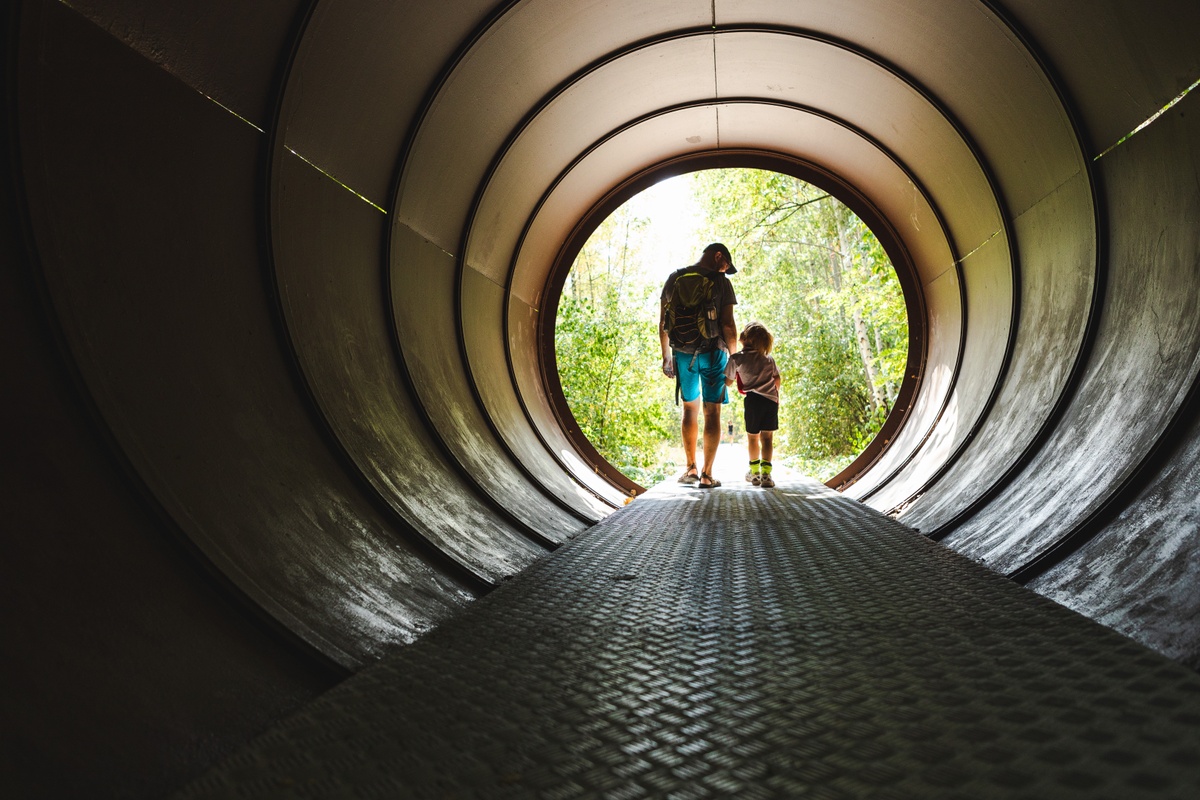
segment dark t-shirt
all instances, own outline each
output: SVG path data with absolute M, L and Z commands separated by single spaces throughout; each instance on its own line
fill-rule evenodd
M 686 272 L 703 272 L 713 283 L 713 291 L 718 294 L 719 300 L 715 306 L 722 310 L 727 306 L 738 306 L 738 297 L 733 292 L 733 285 L 723 272 L 716 272 L 696 269 L 695 265 L 683 267 L 673 272 L 667 278 L 667 282 L 662 285 L 662 294 L 659 301 L 662 305 L 666 305 L 671 296 L 671 289 L 679 276 Z
M 735 293 L 730 281 L 724 273 L 699 269 L 694 264 L 677 270 L 668 277 L 664 285 L 660 298 L 660 306 L 665 306 L 669 299 L 672 287 L 676 279 L 681 275 L 687 272 L 697 271 L 707 275 L 713 282 L 719 297 L 718 309 L 722 310 L 727 306 L 737 305 L 737 301 Z M 718 340 L 720 349 L 727 349 L 723 336 L 719 336 Z

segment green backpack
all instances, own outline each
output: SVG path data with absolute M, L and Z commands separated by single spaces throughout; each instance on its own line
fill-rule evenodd
M 681 352 L 693 353 L 706 352 L 716 349 L 720 330 L 719 295 L 716 284 L 709 274 L 698 271 L 687 271 L 677 276 L 665 303 L 666 309 L 665 321 L 671 347 Z

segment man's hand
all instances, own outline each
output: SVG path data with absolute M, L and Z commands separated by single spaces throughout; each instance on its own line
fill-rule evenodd
M 674 378 L 676 374 L 675 369 L 674 356 L 668 355 L 663 357 L 662 364 L 662 370 L 664 375 L 669 378 Z

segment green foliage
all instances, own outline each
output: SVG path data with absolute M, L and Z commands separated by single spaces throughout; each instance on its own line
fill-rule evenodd
M 740 303 L 736 311 L 739 326 L 756 318 L 775 334 L 775 356 L 783 378 L 779 431 L 776 436 L 777 459 L 827 480 L 849 464 L 881 428 L 902 382 L 907 359 L 908 328 L 904 300 L 894 271 L 878 239 L 848 208 L 814 186 L 782 174 L 757 170 L 721 170 L 694 174 L 697 194 L 707 199 L 709 234 L 728 243 L 740 270 L 734 279 Z
M 642 223 L 619 210 L 597 229 L 575 264 L 560 301 L 556 326 L 556 354 L 562 386 L 568 403 L 583 432 L 599 453 L 624 474 L 646 486 L 665 478 L 666 449 L 673 435 L 674 417 L 663 392 L 664 380 L 658 372 L 657 291 L 635 268 L 630 241 Z
M 825 480 L 841 471 L 874 437 L 889 412 L 905 373 L 908 335 L 906 309 L 894 270 L 876 237 L 851 211 L 823 191 L 786 175 L 758 170 L 711 170 L 688 176 L 704 214 L 695 254 L 709 241 L 725 241 L 740 271 L 733 279 L 739 302 L 734 314 L 740 327 L 757 318 L 775 334 L 775 357 L 784 379 L 775 459 Z M 669 446 L 679 444 L 679 414 L 673 403 L 673 385 L 660 375 L 657 329 L 661 275 L 654 278 L 642 256 L 648 223 L 622 207 L 598 228 L 576 260 L 560 301 L 556 342 L 560 378 L 570 407 L 588 439 L 618 469 L 646 486 L 663 479 Z M 727 407 L 741 431 L 741 403 Z

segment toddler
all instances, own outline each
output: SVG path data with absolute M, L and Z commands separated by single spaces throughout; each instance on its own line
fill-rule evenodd
M 773 336 L 760 322 L 750 322 L 739 335 L 741 351 L 730 356 L 725 372 L 726 386 L 737 383 L 739 392 L 745 394 L 744 411 L 750 461 L 746 480 L 754 485 L 769 488 L 776 485 L 771 475 L 773 451 L 773 434 L 778 427 L 778 414 L 781 380 L 780 372 L 773 358 L 769 355 L 773 347 Z

